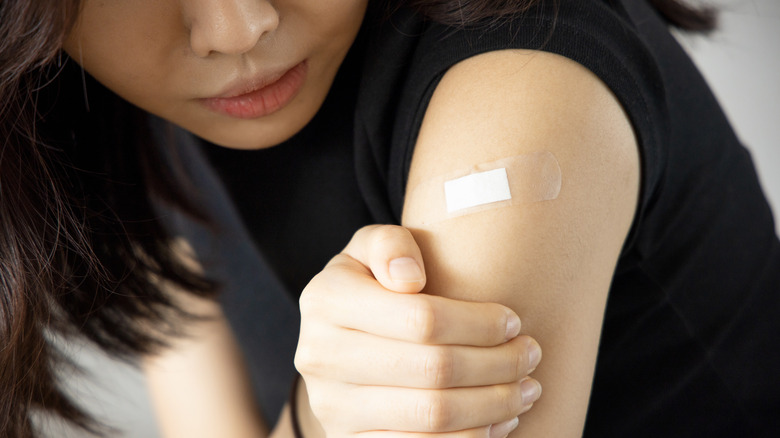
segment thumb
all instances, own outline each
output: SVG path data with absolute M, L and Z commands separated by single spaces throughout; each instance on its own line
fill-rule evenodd
M 376 279 L 384 288 L 401 293 L 416 293 L 421 291 L 425 285 L 426 279 L 423 261 L 419 248 L 411 233 L 405 228 L 393 225 L 373 225 L 362 228 L 356 232 L 352 239 L 343 252 L 361 263 L 368 268 Z

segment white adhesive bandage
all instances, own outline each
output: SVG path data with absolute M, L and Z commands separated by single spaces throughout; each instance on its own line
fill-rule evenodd
M 406 218 L 413 218 L 414 224 L 407 221 L 408 225 L 426 225 L 459 216 L 489 209 L 518 204 L 537 202 L 555 199 L 559 195 L 562 182 L 561 170 L 557 160 L 551 152 L 542 151 L 509 157 L 474 166 L 470 169 L 434 178 L 419 185 L 410 192 L 410 197 L 426 200 L 422 203 L 413 199 L 407 205 Z
M 492 170 L 475 173 L 452 180 L 444 182 L 444 190 L 447 213 L 452 213 L 469 208 L 500 201 L 510 200 L 511 196 L 506 168 L 500 168 Z

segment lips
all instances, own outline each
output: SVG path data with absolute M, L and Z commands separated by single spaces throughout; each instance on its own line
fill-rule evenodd
M 216 97 L 201 99 L 202 103 L 208 108 L 218 113 L 232 117 L 244 119 L 253 119 L 269 115 L 284 108 L 297 94 L 304 84 L 307 71 L 307 63 L 303 61 L 280 75 L 273 75 L 262 78 L 256 81 L 241 84 Z

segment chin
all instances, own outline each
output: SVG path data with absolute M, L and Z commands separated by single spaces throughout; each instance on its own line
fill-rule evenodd
M 235 136 L 228 137 L 222 136 L 215 136 L 199 135 L 194 133 L 199 137 L 215 145 L 226 148 L 240 150 L 253 150 L 269 148 L 277 145 L 285 141 L 287 139 L 276 140 L 265 137 L 264 139 L 256 137 L 244 138 L 235 138 Z
M 252 150 L 270 148 L 278 145 L 284 142 L 296 134 L 300 129 L 295 130 L 284 130 L 287 132 L 279 132 L 279 130 L 273 130 L 277 132 L 242 132 L 238 130 L 223 135 L 209 134 L 201 135 L 194 131 L 194 134 L 216 145 L 227 148 L 242 150 Z
M 219 146 L 232 149 L 246 150 L 265 149 L 281 144 L 299 132 L 310 120 L 297 120 L 292 123 L 266 123 L 256 124 L 251 121 L 244 121 L 237 123 L 230 123 L 219 126 L 188 126 L 180 125 L 181 127 L 204 140 Z

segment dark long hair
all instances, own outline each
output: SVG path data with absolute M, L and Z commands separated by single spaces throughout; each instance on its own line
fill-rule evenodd
M 155 214 L 155 200 L 165 202 L 205 221 L 205 216 L 197 210 L 190 194 L 178 184 L 172 184 L 174 171 L 161 146 L 150 136 L 146 114 L 98 85 L 59 49 L 78 12 L 80 0 L 2 0 L 0 7 L 0 195 L 0 417 L 0 437 L 34 437 L 31 413 L 55 414 L 93 432 L 98 428 L 58 387 L 56 370 L 66 362 L 50 341 L 53 335 L 83 335 L 111 354 L 126 358 L 158 349 L 166 336 L 179 333 L 170 316 L 186 316 L 159 285 L 165 282 L 206 298 L 215 295 L 215 283 L 185 268 L 171 250 L 171 238 Z M 396 0 L 417 9 L 431 19 L 450 24 L 469 24 L 486 18 L 520 13 L 538 0 Z M 669 22 L 687 29 L 708 30 L 715 24 L 712 11 L 692 9 L 675 0 L 650 0 Z M 88 108 L 82 93 L 88 93 Z
M 144 113 L 101 87 L 60 51 L 63 39 L 78 14 L 79 0 L 2 0 L 0 8 L 0 226 L 0 437 L 34 437 L 31 413 L 55 414 L 93 432 L 99 428 L 59 389 L 57 370 L 67 363 L 52 341 L 52 336 L 81 334 L 114 356 L 126 358 L 161 347 L 165 338 L 178 330 L 170 321 L 184 315 L 159 284 L 167 283 L 202 296 L 213 295 L 215 284 L 185 268 L 173 253 L 169 235 L 156 217 L 154 202 L 168 202 L 198 217 L 202 217 L 182 189 L 168 183 L 173 172 L 150 134 Z M 82 89 L 89 91 L 89 110 L 86 106 Z
M 416 9 L 433 21 L 455 26 L 493 20 L 518 14 L 524 12 L 534 5 L 542 1 L 550 1 L 555 2 L 564 0 L 399 0 L 395 1 L 389 0 L 390 7 L 397 7 L 402 4 Z M 714 8 L 702 6 L 696 7 L 689 5 L 683 0 L 646 0 L 652 4 L 669 24 L 684 30 L 705 32 L 715 29 L 717 13 Z

